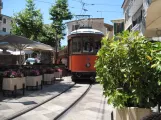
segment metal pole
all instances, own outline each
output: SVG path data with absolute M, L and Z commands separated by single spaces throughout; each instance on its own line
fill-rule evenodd
M 160 102 L 158 102 L 158 113 L 160 113 Z
M 56 41 L 56 47 L 55 45 L 56 49 L 55 60 L 55 64 L 57 64 L 57 46 L 58 48 L 57 44 L 58 40 L 57 40 L 57 30 L 55 35 L 56 35 L 55 37 Z

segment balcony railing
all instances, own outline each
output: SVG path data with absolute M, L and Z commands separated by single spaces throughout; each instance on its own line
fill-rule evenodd
M 139 23 L 137 23 L 133 28 L 132 26 L 132 31 L 140 31 L 141 24 Z
M 142 36 L 145 31 L 145 27 L 143 23 L 144 22 L 139 22 L 141 23 L 138 23 L 130 30 L 135 31 L 139 31 L 140 33 L 141 35 L 142 33 Z

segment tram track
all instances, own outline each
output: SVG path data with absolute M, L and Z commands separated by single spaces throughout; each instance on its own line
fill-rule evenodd
M 26 113 L 31 111 L 44 104 L 56 98 L 66 92 L 73 88 L 76 84 L 75 84 L 71 85 L 71 86 L 60 93 L 54 96 L 53 96 L 50 98 L 40 103 L 39 104 L 32 107 L 28 109 L 26 109 L 22 111 L 17 114 L 13 115 L 10 117 L 5 118 L 4 120 L 12 120 L 19 117 L 20 116 L 21 116 Z
M 37 105 L 36 105 L 33 107 L 29 109 L 27 109 L 23 111 L 19 112 L 19 114 L 16 114 L 11 117 L 6 118 L 3 120 L 11 120 L 15 119 L 13 120 L 19 119 L 19 117 L 21 118 L 23 116 L 33 111 L 35 111 L 35 109 L 36 109 L 43 106 L 44 104 L 48 104 L 50 102 L 54 100 L 56 100 L 56 98 L 59 99 L 58 97 L 60 96 L 60 97 L 64 94 L 69 92 L 71 89 L 75 89 L 76 92 L 78 90 L 74 88 L 79 86 L 78 84 L 74 84 L 71 86 L 70 87 L 59 94 L 55 96 L 54 96 L 47 100 Z M 52 118 L 54 120 L 60 119 L 59 118 L 65 114 L 68 110 L 72 109 L 72 107 L 73 107 L 86 95 L 92 86 L 93 85 L 85 86 L 88 88 L 85 88 L 81 87 L 84 89 L 82 94 L 75 98 L 77 99 L 73 101 L 75 102 L 73 102 L 69 104 L 68 105 L 62 112 L 61 110 L 59 114 L 58 112 L 55 117 L 54 115 Z M 53 107 L 54 109 L 54 106 Z
M 78 103 L 79 103 L 80 100 L 84 98 L 87 93 L 88 93 L 92 86 L 92 84 L 89 85 L 89 86 L 83 94 L 77 99 L 68 107 L 54 118 L 53 120 L 59 120 L 63 115 L 69 111 L 71 110 L 69 109 L 71 109 Z

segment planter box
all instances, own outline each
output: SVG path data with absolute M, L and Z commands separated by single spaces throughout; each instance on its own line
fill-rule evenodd
M 145 116 L 146 116 L 152 113 L 153 112 L 149 109 L 140 108 L 132 107 L 130 107 L 128 108 L 117 109 L 117 107 L 114 111 L 113 116 L 114 114 L 114 120 L 139 120 Z
M 42 79 L 42 75 L 38 76 L 27 76 L 26 79 L 26 86 L 37 86 L 37 82 L 39 87 L 40 84 L 41 86 Z
M 60 72 L 54 72 L 54 77 L 57 78 L 62 78 L 62 71 Z
M 18 85 L 17 83 L 17 89 L 22 89 L 23 88 L 23 84 L 24 84 L 26 89 L 26 77 L 22 77 L 22 79 L 21 77 Z
M 52 74 L 44 74 L 44 81 L 52 81 L 54 77 L 54 73 Z
M 23 89 L 23 83 L 25 85 L 26 84 L 25 77 L 21 78 L 3 78 L 3 82 L 2 89 L 4 90 L 8 90 L 13 91 L 15 89 L 14 87 L 15 85 L 17 90 L 18 89 Z

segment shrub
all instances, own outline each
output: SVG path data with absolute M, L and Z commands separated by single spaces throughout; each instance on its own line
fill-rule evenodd
M 32 70 L 29 72 L 29 76 L 39 76 L 40 74 L 39 70 Z
M 3 76 L 3 77 L 8 78 L 16 78 L 17 76 L 17 72 L 12 70 L 7 70 L 9 71 L 4 71 Z
M 50 68 L 47 68 L 45 73 L 47 74 L 51 74 L 54 73 L 54 69 Z
M 141 36 L 137 32 L 131 33 L 126 31 L 118 35 L 112 39 L 105 37 L 102 40 L 102 46 L 97 54 L 98 58 L 95 65 L 97 74 L 96 78 L 103 86 L 105 96 L 108 97 L 108 104 L 112 104 L 116 107 L 135 107 L 148 108 L 156 105 L 160 95 L 161 83 L 160 79 L 161 77 L 161 52 L 157 52 L 161 50 L 161 43 L 159 42 L 153 43 Z

